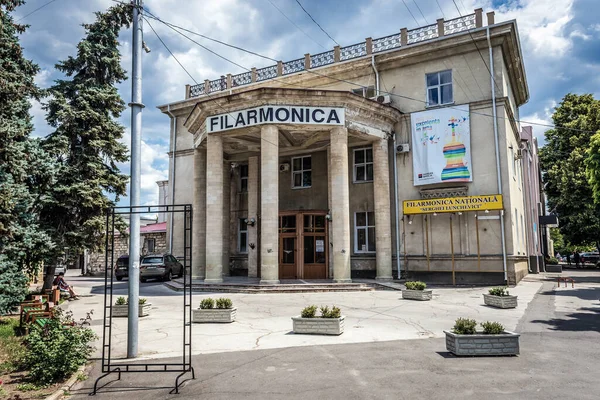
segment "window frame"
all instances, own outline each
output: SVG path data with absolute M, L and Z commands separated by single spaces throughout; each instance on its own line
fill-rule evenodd
M 147 238 L 146 240 L 146 244 L 147 252 L 150 253 L 154 253 L 156 250 L 156 239 L 154 238 Z M 152 250 L 150 250 L 150 243 L 152 243 Z
M 240 193 L 247 193 L 248 191 L 248 182 L 249 168 L 248 164 L 241 164 L 239 170 L 239 189 Z M 242 172 L 245 166 L 245 170 L 246 174 L 245 177 L 242 173 Z M 244 180 L 246 184 L 244 189 Z
M 353 149 L 353 183 L 368 183 L 374 181 L 374 165 L 373 150 L 372 146 L 370 147 L 362 147 Z M 357 167 L 361 167 L 359 166 L 364 166 L 365 170 L 365 180 L 357 180 Z M 363 151 L 364 153 L 364 163 L 356 163 L 356 152 Z M 369 164 L 372 166 L 373 176 L 368 180 L 367 167 Z M 371 162 L 368 162 L 366 156 L 367 150 L 371 150 Z
M 304 156 L 291 157 L 291 189 L 307 189 L 312 187 L 312 155 L 302 155 Z M 303 178 L 304 172 L 310 172 L 311 182 L 309 186 L 304 186 L 304 182 Z M 296 173 L 299 173 L 301 177 L 302 186 L 295 186 L 294 178 Z M 311 158 L 311 169 L 304 169 L 304 158 Z M 294 160 L 300 159 L 300 171 L 294 170 Z
M 373 211 L 359 211 L 354 213 L 354 254 L 376 254 L 376 237 L 375 214 Z M 358 242 L 358 233 L 359 229 L 365 229 L 365 239 L 367 246 L 367 250 L 363 250 L 359 249 Z M 374 230 L 375 237 L 373 241 L 375 245 L 375 250 L 368 250 L 369 240 L 369 228 L 373 228 Z M 361 225 L 360 228 L 357 224 L 357 214 L 365 214 L 366 225 L 364 226 Z M 371 221 L 369 221 L 368 215 L 372 212 L 373 214 L 373 218 L 372 225 L 370 225 Z
M 369 98 L 369 99 L 373 98 L 377 96 L 377 92 L 375 87 L 374 85 L 370 85 L 368 86 L 364 86 L 359 88 L 351 89 L 351 92 L 364 98 Z M 368 97 L 367 95 L 369 90 L 373 90 L 373 96 Z M 363 93 L 359 93 L 360 90 Z
M 443 106 L 451 105 L 455 103 L 454 98 L 453 70 L 451 69 L 444 70 L 428 73 L 425 74 L 426 100 L 426 108 L 442 107 Z M 442 98 L 441 87 L 444 86 L 450 86 L 452 93 L 452 97 L 450 101 L 446 103 L 442 103 Z M 431 104 L 429 96 L 429 89 L 437 88 L 438 98 L 438 104 Z M 450 83 L 440 84 L 440 74 L 446 72 L 450 72 Z M 430 86 L 428 84 L 428 76 L 432 75 L 437 73 L 438 77 L 438 84 Z
M 248 254 L 249 239 L 248 230 L 248 224 L 244 222 L 247 218 L 243 217 L 245 218 L 238 218 L 238 245 L 237 247 L 238 253 L 243 254 Z M 243 250 L 242 249 L 242 234 L 245 234 L 245 251 Z M 242 223 L 246 225 L 245 230 L 242 230 Z

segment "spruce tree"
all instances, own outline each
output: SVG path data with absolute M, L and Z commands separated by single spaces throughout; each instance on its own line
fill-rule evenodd
M 41 204 L 45 188 L 51 183 L 54 169 L 51 161 L 40 146 L 39 140 L 29 138 L 33 128 L 32 119 L 29 112 L 31 99 L 38 99 L 41 93 L 34 82 L 34 78 L 39 69 L 37 65 L 24 57 L 22 48 L 19 43 L 19 35 L 25 31 L 28 26 L 15 23 L 12 14 L 15 9 L 23 4 L 23 0 L 0 0 L 0 256 L 0 314 L 12 311 L 23 299 L 27 290 L 27 272 L 34 272 L 51 243 L 49 238 L 39 226 L 38 210 Z
M 126 72 L 121 66 L 118 37 L 121 28 L 130 26 L 132 18 L 132 8 L 128 5 L 117 5 L 102 13 L 96 13 L 96 22 L 83 25 L 87 35 L 77 44 L 77 54 L 57 63 L 56 68 L 66 76 L 58 81 L 48 90 L 51 100 L 46 104 L 48 124 L 55 129 L 44 141 L 44 148 L 53 155 L 59 166 L 57 178 L 45 202 L 41 218 L 52 237 L 56 247 L 54 259 L 61 257 L 63 253 L 78 254 L 85 249 L 95 251 L 102 247 L 104 232 L 104 216 L 107 209 L 126 193 L 127 176 L 120 173 L 117 163 L 128 161 L 128 149 L 121 142 L 125 129 L 117 120 L 126 107 L 115 86 L 126 79 Z M 51 284 L 54 270 L 50 268 L 47 272 L 44 288 Z

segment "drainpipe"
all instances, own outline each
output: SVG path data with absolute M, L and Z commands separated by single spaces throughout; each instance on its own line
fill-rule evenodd
M 372 55 L 372 67 L 375 73 L 376 79 L 376 91 L 375 95 L 379 97 L 380 85 L 379 73 L 376 66 L 375 59 L 374 55 Z
M 171 177 L 171 182 L 169 182 L 171 189 L 171 205 L 175 205 L 175 192 L 176 160 L 177 138 L 176 131 L 177 133 L 177 117 L 172 114 L 170 110 L 170 103 L 167 108 L 167 112 L 171 117 L 171 152 L 172 156 Z M 171 214 L 167 214 L 170 216 L 169 225 L 169 252 L 173 254 L 173 237 L 174 215 L 172 212 Z
M 397 146 L 397 134 L 393 131 L 393 165 L 394 171 L 393 175 L 394 179 L 394 192 L 395 214 L 395 218 L 396 250 L 396 263 L 398 280 L 402 279 L 401 278 L 401 269 L 400 254 L 401 240 L 399 234 L 399 214 L 398 191 L 397 164 L 397 156 L 396 152 Z
M 499 139 L 497 121 L 496 96 L 495 89 L 494 73 L 493 52 L 490 37 L 490 30 L 488 24 L 487 29 L 487 39 L 489 51 L 490 69 L 490 74 L 492 98 L 493 116 L 493 122 L 495 145 L 496 166 L 497 172 L 497 182 L 499 194 L 502 194 L 502 182 L 499 149 Z M 502 250 L 503 254 L 503 267 L 505 284 L 508 284 L 507 269 L 506 240 L 505 235 L 504 212 L 502 209 L 500 214 Z

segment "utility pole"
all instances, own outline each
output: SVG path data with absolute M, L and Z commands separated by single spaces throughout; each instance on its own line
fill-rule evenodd
M 133 16 L 132 51 L 132 99 L 129 105 L 131 109 L 131 133 L 130 196 L 130 207 L 140 206 L 141 166 L 141 136 L 142 110 L 144 106 L 142 102 L 142 16 L 142 0 L 132 0 Z M 129 293 L 128 318 L 127 358 L 136 358 L 138 353 L 139 291 L 140 243 L 140 216 L 137 209 L 130 209 L 130 232 L 129 255 L 128 284 Z

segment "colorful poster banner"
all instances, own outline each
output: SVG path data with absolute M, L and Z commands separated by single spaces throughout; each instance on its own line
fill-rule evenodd
M 469 104 L 424 111 L 411 114 L 413 170 L 415 186 L 451 182 L 471 182 L 473 173 L 471 165 L 470 130 Z
M 403 200 L 403 214 L 407 215 L 416 214 L 449 213 L 473 211 L 503 210 L 503 196 L 498 194 L 496 195 L 483 195 L 447 198 L 433 199 L 411 200 Z

